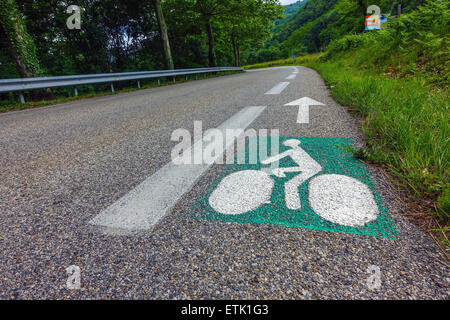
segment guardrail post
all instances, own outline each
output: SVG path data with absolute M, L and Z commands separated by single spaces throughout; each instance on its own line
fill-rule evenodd
M 19 95 L 20 101 L 21 103 L 25 103 L 25 100 L 22 92 L 20 92 Z
M 137 82 L 138 88 L 141 88 L 141 85 L 139 79 Z
M 111 88 L 111 92 L 114 93 L 114 87 L 113 83 L 110 84 Z
M 160 79 L 157 80 L 158 86 L 160 86 Z
M 74 95 L 77 96 L 78 96 L 78 92 L 77 87 L 74 87 Z

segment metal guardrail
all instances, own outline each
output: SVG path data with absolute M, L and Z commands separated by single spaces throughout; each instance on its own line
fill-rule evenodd
M 0 79 L 0 93 L 9 92 L 15 92 L 19 91 L 20 101 L 24 103 L 23 91 L 59 87 L 73 86 L 76 97 L 78 93 L 76 86 L 90 84 L 110 83 L 112 93 L 114 89 L 113 83 L 123 81 L 137 80 L 140 89 L 140 80 L 147 79 L 167 77 L 185 76 L 195 74 L 231 71 L 242 71 L 243 67 L 217 67 L 215 68 L 205 68 L 183 69 L 156 71 L 120 73 L 93 74 L 85 75 L 58 76 L 54 77 L 24 78 L 4 79 Z

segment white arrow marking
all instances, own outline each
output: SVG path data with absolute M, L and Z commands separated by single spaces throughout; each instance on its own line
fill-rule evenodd
M 322 103 L 307 97 L 303 97 L 303 98 L 293 101 L 287 104 L 284 105 L 287 106 L 298 106 L 299 108 L 297 120 L 297 123 L 304 124 L 309 124 L 309 106 L 314 105 L 319 105 L 323 106 L 324 104 Z

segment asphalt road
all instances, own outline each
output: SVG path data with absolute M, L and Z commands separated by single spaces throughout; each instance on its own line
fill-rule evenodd
M 233 223 L 220 220 L 194 219 L 195 204 L 223 174 L 225 166 L 216 164 L 201 171 L 201 176 L 164 212 L 154 225 L 138 230 L 92 224 L 96 217 L 158 172 L 171 161 L 171 150 L 178 144 L 170 139 L 173 131 L 182 127 L 193 133 L 195 121 L 202 121 L 204 130 L 218 127 L 247 107 L 260 106 L 265 107 L 247 127 L 255 129 L 278 129 L 282 137 L 352 138 L 355 146 L 364 146 L 357 120 L 332 99 L 323 81 L 315 71 L 299 66 L 296 78 L 292 79 L 293 67 L 262 70 L 116 95 L 73 102 L 61 105 L 4 114 L 0 116 L 0 298 L 7 299 L 318 299 L 448 299 L 449 269 L 447 263 L 440 258 L 437 247 L 430 238 L 401 216 L 405 209 L 396 200 L 395 189 L 375 167 L 367 166 L 367 170 L 398 232 L 398 237 L 392 238 L 308 228 L 256 223 Z M 311 106 L 309 124 L 297 124 L 298 107 L 283 105 L 305 96 L 321 102 L 324 106 Z M 81 289 L 68 290 L 66 267 L 78 265 L 81 271 Z M 370 286 L 370 267 L 379 270 L 380 284 Z M 265 94 L 281 82 L 290 82 L 279 94 Z

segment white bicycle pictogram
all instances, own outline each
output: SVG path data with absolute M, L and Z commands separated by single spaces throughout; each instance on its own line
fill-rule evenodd
M 289 156 L 298 166 L 277 168 L 267 172 L 264 168 L 260 170 L 244 170 L 233 173 L 225 177 L 211 194 L 209 198 L 209 204 L 216 212 L 227 215 L 236 215 L 248 213 L 270 203 L 275 183 L 272 175 L 279 178 L 285 178 L 287 173 L 299 172 L 296 176 L 284 183 L 285 203 L 287 210 L 301 210 L 305 207 L 301 202 L 299 190 L 300 186 L 308 181 L 309 206 L 323 219 L 338 224 L 353 227 L 363 226 L 378 218 L 379 212 L 376 201 L 369 187 L 357 179 L 343 175 L 333 174 L 318 174 L 323 170 L 322 166 L 300 147 L 301 141 L 296 139 L 289 139 L 282 143 L 291 149 L 260 162 L 266 166 Z

